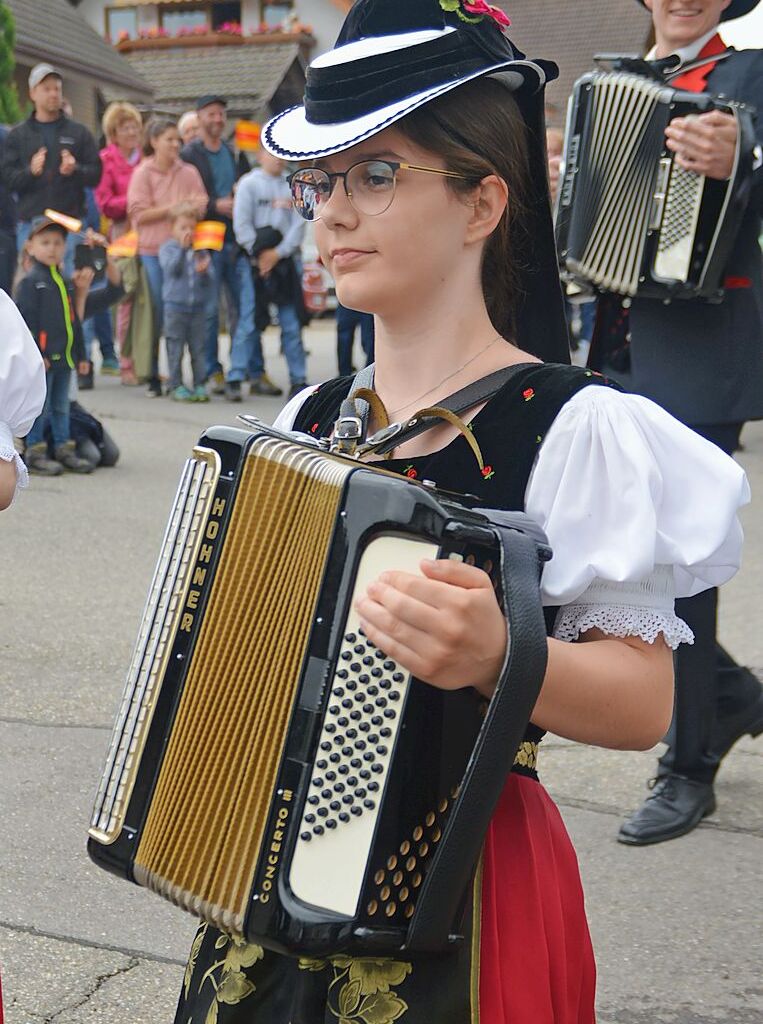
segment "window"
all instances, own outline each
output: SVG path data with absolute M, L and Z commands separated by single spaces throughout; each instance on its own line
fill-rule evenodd
M 174 36 L 180 31 L 185 31 L 207 27 L 214 29 L 225 23 L 241 21 L 241 0 L 233 2 L 211 2 L 204 0 L 201 2 L 196 2 L 164 4 L 159 6 L 160 25 L 169 35 Z
M 113 42 L 117 42 L 120 38 L 136 38 L 138 33 L 138 18 L 137 7 L 121 7 L 119 8 L 106 8 L 105 14 L 106 18 L 106 37 Z
M 270 26 L 276 26 L 280 24 L 288 17 L 294 13 L 294 3 L 290 0 L 261 0 L 261 21 Z

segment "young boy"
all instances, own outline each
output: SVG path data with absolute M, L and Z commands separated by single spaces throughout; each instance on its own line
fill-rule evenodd
M 87 370 L 81 320 L 117 302 L 122 293 L 118 270 L 110 260 L 107 271 L 108 285 L 89 296 L 88 292 L 93 279 L 93 269 L 86 268 L 75 271 L 70 281 L 61 272 L 68 233 L 64 227 L 46 216 L 33 219 L 26 247 L 31 261 L 30 270 L 17 286 L 15 301 L 45 361 L 47 390 L 45 404 L 27 436 L 25 459 L 28 470 L 37 475 L 56 476 L 67 470 L 78 473 L 90 473 L 93 467 L 89 461 L 78 456 L 70 431 L 69 412 L 71 375 L 76 369 L 83 373 Z M 52 432 L 54 459 L 49 458 L 45 433 L 48 423 Z
M 198 218 L 192 207 L 181 204 L 171 212 L 172 236 L 159 249 L 159 259 L 163 274 L 164 330 L 169 367 L 169 390 L 174 400 L 205 402 L 209 400 L 204 384 L 205 380 L 204 350 L 206 326 L 205 309 L 212 291 L 213 281 L 210 254 L 206 252 L 193 250 L 193 237 Z M 193 390 L 186 387 L 182 380 L 182 357 L 186 345 L 190 352 L 193 375 Z

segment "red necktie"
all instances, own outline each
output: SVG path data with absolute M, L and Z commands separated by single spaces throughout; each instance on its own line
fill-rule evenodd
M 671 87 L 686 91 L 699 93 L 705 91 L 708 77 L 718 62 L 713 61 L 671 79 L 669 83 Z M 724 52 L 728 48 L 717 32 L 705 45 L 696 59 L 700 59 L 718 55 Z

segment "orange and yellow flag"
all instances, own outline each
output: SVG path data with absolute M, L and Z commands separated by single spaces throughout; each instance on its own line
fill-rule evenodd
M 110 243 L 107 250 L 109 255 L 115 258 L 128 257 L 132 257 L 137 254 L 138 246 L 138 235 L 137 231 L 131 231 L 116 239 Z
M 64 214 L 50 208 L 44 209 L 44 216 L 65 228 L 69 232 L 77 233 L 81 231 L 82 227 L 82 221 L 70 216 Z
M 259 148 L 260 142 L 261 127 L 259 123 L 244 120 L 240 120 L 236 123 L 235 132 L 235 145 L 238 150 L 248 152 L 254 152 Z
M 200 250 L 206 250 L 221 251 L 224 245 L 226 226 L 224 223 L 217 221 L 201 221 L 196 226 L 193 238 L 193 249 L 197 251 Z

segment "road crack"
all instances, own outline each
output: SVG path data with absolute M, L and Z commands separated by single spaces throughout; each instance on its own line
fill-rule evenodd
M 140 964 L 140 960 L 133 958 L 126 964 L 115 969 L 97 976 L 88 992 L 75 1003 L 63 1007 L 52 1015 L 44 1018 L 44 1024 L 53 1024 L 62 1014 L 76 1011 L 86 1005 L 107 983 L 115 978 L 128 973 Z

